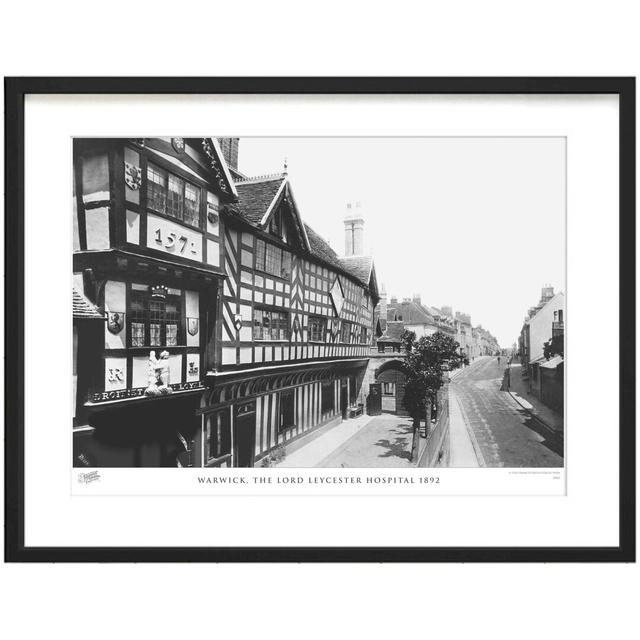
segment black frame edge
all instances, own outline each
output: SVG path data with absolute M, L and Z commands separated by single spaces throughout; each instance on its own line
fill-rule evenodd
M 568 562 L 636 562 L 635 312 L 635 202 L 635 85 L 635 77 L 342 77 L 221 77 L 217 78 L 185 77 L 5 77 L 5 308 L 13 311 L 5 316 L 5 562 Z M 24 97 L 28 94 L 195 94 L 199 93 L 278 94 L 467 94 L 618 94 L 620 99 L 620 180 L 620 348 L 620 430 L 619 547 L 456 547 L 339 547 L 232 547 L 203 548 L 199 547 L 93 547 L 81 548 L 25 547 L 24 537 L 24 288 Z

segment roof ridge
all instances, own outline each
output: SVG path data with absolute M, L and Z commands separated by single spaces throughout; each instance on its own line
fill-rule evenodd
M 243 178 L 238 179 L 234 181 L 237 186 L 242 186 L 248 184 L 270 181 L 287 178 L 286 174 L 282 173 L 275 173 L 273 174 L 266 174 L 262 175 Z

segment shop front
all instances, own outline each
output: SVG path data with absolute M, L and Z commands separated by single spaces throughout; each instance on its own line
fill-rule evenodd
M 274 454 L 280 455 L 319 428 L 339 424 L 348 414 L 348 408 L 358 398 L 357 380 L 362 380 L 367 360 L 344 360 L 335 362 L 323 362 L 263 367 L 259 372 L 247 370 L 209 374 L 200 414 L 202 419 L 199 435 L 194 444 L 194 464 L 198 466 L 221 467 L 239 467 L 268 466 Z

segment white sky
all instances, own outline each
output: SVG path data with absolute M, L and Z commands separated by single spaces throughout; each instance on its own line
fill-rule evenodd
M 502 347 L 509 347 L 517 338 L 527 309 L 538 302 L 541 288 L 546 282 L 565 291 L 565 140 L 561 138 L 241 138 L 239 149 L 239 170 L 250 176 L 282 171 L 286 156 L 291 185 L 302 216 L 341 256 L 344 251 L 343 219 L 347 212 L 346 203 L 360 201 L 365 220 L 365 250 L 373 255 L 380 287 L 383 283 L 389 296 L 406 297 L 420 292 L 423 303 L 439 307 L 446 305 L 470 314 L 473 325 L 481 324 L 495 335 Z

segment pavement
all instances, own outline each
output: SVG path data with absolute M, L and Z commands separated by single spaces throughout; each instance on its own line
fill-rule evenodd
M 300 468 L 320 467 L 327 468 L 351 468 L 384 467 L 407 468 L 416 467 L 409 460 L 413 430 L 411 420 L 406 417 L 388 414 L 373 417 L 365 415 L 355 419 L 349 419 L 330 429 L 296 451 L 288 455 L 277 467 Z
M 466 417 L 462 414 L 462 408 L 457 397 L 449 391 L 449 410 L 450 424 L 449 428 L 450 448 L 450 467 L 473 467 L 484 466 L 484 462 L 477 446 L 475 447 Z
M 512 363 L 510 367 L 509 382 L 509 390 L 518 402 L 556 432 L 562 434 L 564 430 L 564 421 L 563 416 L 546 405 L 534 395 L 529 393 L 528 388 L 528 380 L 522 378 L 522 368 L 520 363 Z
M 524 467 L 564 467 L 562 443 L 545 428 L 505 390 L 501 390 L 505 365 L 504 358 L 499 365 L 497 358 L 488 356 L 477 359 L 457 375 L 449 385 L 451 420 L 450 430 L 451 444 L 451 466 Z M 470 446 L 475 456 L 475 465 L 471 453 Z

